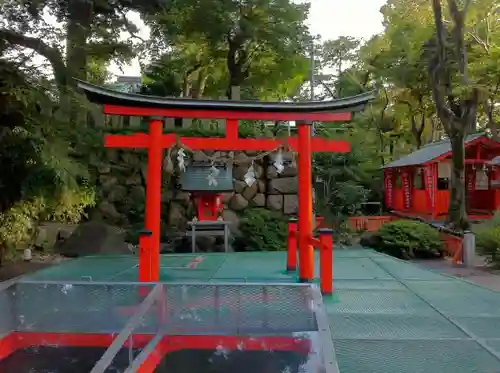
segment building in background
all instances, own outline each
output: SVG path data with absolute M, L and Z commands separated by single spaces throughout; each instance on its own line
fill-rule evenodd
M 117 91 L 129 93 L 139 93 L 141 89 L 142 83 L 142 78 L 139 76 L 118 76 L 116 82 L 109 85 L 109 88 Z

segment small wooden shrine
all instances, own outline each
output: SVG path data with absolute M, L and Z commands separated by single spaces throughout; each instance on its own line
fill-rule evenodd
M 408 155 L 384 166 L 385 200 L 387 209 L 404 214 L 424 217 L 433 220 L 442 218 L 447 215 L 450 196 L 450 182 L 452 169 L 451 156 L 451 147 L 449 139 L 437 142 L 431 143 Z M 466 169 L 465 173 L 467 206 L 468 214 L 486 218 L 494 213 L 500 206 L 500 142 L 492 140 L 484 134 L 472 134 L 465 139 Z
M 181 175 L 180 181 L 182 190 L 191 193 L 191 198 L 197 208 L 197 213 L 196 217 L 198 221 L 217 221 L 223 212 L 223 206 L 221 193 L 229 192 L 233 191 L 232 168 L 230 165 L 220 164 L 211 164 L 204 162 L 193 162 L 187 166 L 185 171 Z

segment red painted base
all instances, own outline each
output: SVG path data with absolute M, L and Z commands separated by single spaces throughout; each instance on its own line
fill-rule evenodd
M 311 352 L 311 344 L 309 340 L 290 337 L 263 337 L 207 336 L 169 336 L 163 338 L 138 371 L 138 373 L 152 373 L 165 355 L 176 351 L 190 349 L 215 350 L 221 346 L 230 351 L 243 349 L 249 351 L 291 351 L 306 355 Z M 30 347 L 39 346 L 85 347 L 109 347 L 117 334 L 97 334 L 43 333 L 14 332 L 0 340 L 0 361 L 18 350 Z M 133 348 L 143 348 L 153 339 L 154 335 L 148 334 L 134 334 L 131 338 Z M 129 341 L 124 344 L 125 348 L 129 346 Z

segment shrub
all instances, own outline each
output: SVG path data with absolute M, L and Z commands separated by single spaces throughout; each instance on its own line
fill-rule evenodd
M 437 230 L 424 223 L 410 220 L 399 220 L 384 225 L 376 233 L 373 241 L 375 250 L 403 259 L 439 257 L 443 256 L 443 247 Z
M 245 210 L 241 217 L 239 228 L 241 235 L 236 238 L 233 246 L 236 251 L 278 251 L 285 250 L 287 237 L 287 219 L 281 214 L 262 208 L 253 208 Z
M 478 253 L 486 257 L 487 261 L 497 266 L 500 266 L 500 225 L 495 227 L 490 227 L 480 228 L 475 231 L 476 237 L 476 248 Z
M 497 212 L 493 218 L 480 224 L 473 228 L 476 238 L 476 249 L 478 253 L 485 256 L 488 262 L 493 264 L 496 266 L 500 266 L 500 212 Z
M 67 189 L 50 198 L 42 196 L 20 201 L 16 203 L 10 208 L 0 213 L 0 266 L 7 259 L 15 258 L 15 249 L 31 243 L 38 224 L 42 221 L 53 221 L 75 223 L 79 222 L 82 217 L 86 216 L 85 209 L 88 207 L 93 206 L 95 198 L 93 189 L 89 188 L 81 188 L 77 190 L 71 190 Z

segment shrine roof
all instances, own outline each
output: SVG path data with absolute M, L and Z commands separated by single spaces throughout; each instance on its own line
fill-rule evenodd
M 489 160 L 488 164 L 493 165 L 500 165 L 500 156 L 496 156 L 498 157 L 494 157 L 490 162 Z
M 432 161 L 451 152 L 451 144 L 449 140 L 443 140 L 428 144 L 417 150 L 397 160 L 393 161 L 382 167 L 383 168 L 393 168 L 418 165 L 422 165 Z M 470 143 L 483 137 L 488 138 L 482 133 L 478 133 L 467 136 L 465 140 L 465 146 L 470 145 Z
M 148 108 L 163 108 L 197 110 L 228 111 L 271 112 L 305 113 L 324 112 L 352 112 L 362 110 L 366 104 L 375 98 L 374 92 L 368 92 L 354 96 L 334 100 L 326 101 L 294 102 L 268 102 L 233 100 L 212 100 L 184 98 L 174 98 L 144 95 L 131 93 L 121 92 L 101 87 L 85 82 L 77 80 L 79 88 L 83 90 L 88 100 L 96 104 Z

